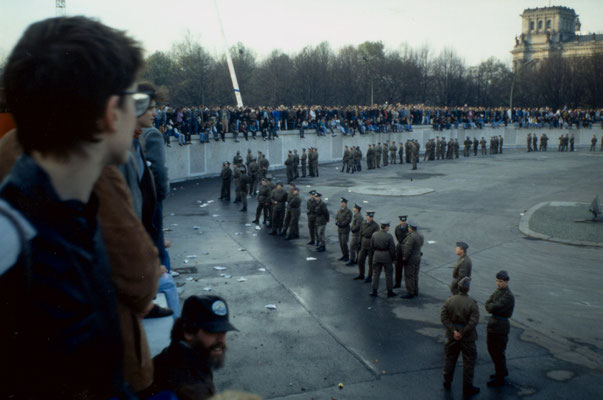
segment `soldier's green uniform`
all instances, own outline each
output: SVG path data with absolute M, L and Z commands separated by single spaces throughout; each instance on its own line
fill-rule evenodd
M 474 137 L 473 142 L 473 150 L 474 156 L 477 156 L 478 152 L 478 149 L 479 143 L 476 138 L 477 137 Z
M 495 368 L 495 378 L 490 382 L 488 382 L 489 386 L 501 386 L 504 382 L 504 378 L 509 375 L 506 365 L 506 358 L 505 353 L 508 341 L 508 336 L 510 329 L 509 319 L 513 313 L 515 302 L 513 294 L 506 284 L 502 287 L 497 288 L 485 303 L 485 307 L 486 311 L 492 314 L 488 322 L 487 329 L 487 347 Z M 508 283 L 509 277 L 506 271 L 500 271 L 496 276 L 497 279 Z
M 321 200 L 321 193 L 316 193 L 317 200 L 316 207 L 316 227 L 317 251 L 326 251 L 326 242 L 325 233 L 326 225 L 329 221 L 330 218 L 326 203 Z
M 241 173 L 237 163 L 234 165 L 233 176 L 233 181 L 235 189 L 235 199 L 233 203 L 237 203 L 241 201 L 241 199 L 238 190 L 239 184 L 239 180 Z
M 384 270 L 386 282 L 386 287 L 389 297 L 393 296 L 392 264 L 395 257 L 395 246 L 393 236 L 385 230 L 390 224 L 382 224 L 381 226 L 382 230 L 373 234 L 371 238 L 371 249 L 373 253 L 373 260 L 372 291 L 371 295 L 376 297 L 380 276 L 382 269 Z
M 250 164 L 253 159 L 253 154 L 252 156 L 251 150 L 248 150 L 248 152 L 246 156 L 246 164 L 248 168 Z
M 313 177 L 315 176 L 314 167 L 314 159 L 315 155 L 313 149 L 314 148 L 309 148 L 308 152 L 308 156 L 307 161 L 308 159 L 309 176 Z
M 242 169 L 238 180 L 237 189 L 237 196 L 240 200 L 242 204 L 242 209 L 239 211 L 247 211 L 247 197 L 249 189 L 249 185 L 251 181 L 249 176 L 245 173 L 245 169 Z M 241 167 L 244 168 L 244 166 Z
M 251 181 L 250 190 L 250 194 L 255 196 L 256 192 L 259 179 L 259 166 L 256 160 L 252 159 L 248 167 L 249 174 Z
M 350 161 L 352 158 L 351 152 L 346 145 L 345 148 L 342 159 L 342 164 L 341 171 L 339 171 L 343 173 L 346 168 L 348 173 L 349 173 L 350 167 Z
M 352 173 L 356 172 L 360 172 L 362 167 L 361 168 L 362 153 L 359 147 L 358 146 L 352 151 L 353 157 L 352 155 L 353 163 Z
M 455 266 L 453 270 L 452 277 L 453 278 L 450 284 L 450 290 L 453 295 L 458 293 L 458 282 L 464 277 L 471 277 L 472 263 L 469 257 L 465 253 L 465 255 L 459 257 Z M 456 245 L 460 248 L 461 246 Z
M 403 258 L 403 242 L 406 237 L 409 233 L 408 225 L 406 224 L 406 220 L 407 216 L 399 216 L 399 218 L 403 223 L 396 226 L 394 233 L 397 240 L 396 250 L 395 255 L 395 262 L 394 287 L 397 288 L 401 287 L 403 267 L 404 267 Z
M 383 166 L 387 166 L 389 162 L 389 145 L 386 143 L 384 143 L 382 151 Z
M 316 233 L 316 202 L 314 198 L 310 197 L 306 202 L 307 210 L 308 227 L 309 231 L 310 239 L 309 245 L 315 245 Z M 314 190 L 309 193 L 312 197 L 316 193 Z
M 454 371 L 459 354 L 461 351 L 463 356 L 463 390 L 465 394 L 475 394 L 479 389 L 473 387 L 473 381 L 474 369 L 477 357 L 476 343 L 477 337 L 476 327 L 479 321 L 479 311 L 475 300 L 468 296 L 466 292 L 461 293 L 450 297 L 446 300 L 441 310 L 441 321 L 446 329 L 446 340 L 444 348 L 445 358 L 445 364 L 443 372 L 445 389 L 449 389 L 454 376 Z M 460 333 L 462 337 L 455 339 L 454 334 L 455 331 Z
M 300 178 L 299 177 L 299 170 L 300 158 L 297 152 L 297 150 L 294 150 L 293 157 L 293 165 L 294 179 Z
M 404 163 L 404 147 L 401 142 L 399 145 L 398 152 L 399 159 L 399 163 L 402 164 Z
M 273 206 L 272 195 L 274 191 L 276 188 L 276 184 L 272 180 L 272 176 L 273 175 L 269 174 L 266 176 L 267 182 L 267 186 L 269 187 L 269 191 L 268 196 L 266 200 L 266 206 L 265 210 L 268 214 L 267 218 L 268 222 L 268 226 L 272 226 L 272 214 Z
M 418 147 L 415 143 L 411 143 L 409 146 L 411 162 L 412 162 L 412 170 L 416 170 L 417 168 L 417 163 L 419 154 L 418 153 Z
M 396 154 L 397 148 L 395 142 L 393 142 L 391 146 L 390 144 L 389 151 L 390 149 L 390 159 L 392 164 L 396 164 Z
M 404 277 L 407 294 L 403 297 L 410 298 L 418 296 L 419 291 L 418 287 L 418 283 L 420 264 L 422 255 L 421 251 L 424 241 L 424 239 L 422 235 L 416 231 L 416 226 L 414 222 L 409 221 L 408 225 L 412 227 L 404 239 L 402 247 L 402 255 L 404 267 Z
M 338 228 L 338 235 L 340 247 L 342 253 L 342 257 L 338 260 L 343 261 L 349 261 L 349 252 L 348 245 L 350 229 L 350 224 L 352 220 L 353 216 L 352 212 L 347 206 L 347 199 L 342 198 L 340 203 L 345 204 L 343 208 L 340 207 L 338 211 L 335 219 L 335 223 Z
M 259 189 L 257 199 L 256 215 L 254 223 L 259 223 L 259 218 L 264 210 L 264 215 L 263 222 L 265 225 L 269 215 L 268 209 L 269 205 L 269 199 L 271 190 L 267 183 L 262 183 Z
M 265 155 L 262 155 L 258 162 L 260 169 L 260 173 L 261 177 L 266 177 L 269 167 L 270 164 Z
M 382 147 L 380 143 L 379 142 L 375 150 L 375 162 L 376 168 L 380 168 L 382 152 Z
M 294 168 L 293 163 L 294 163 L 293 159 L 292 154 L 293 153 L 289 152 L 288 156 L 284 163 L 286 167 L 287 183 L 291 183 L 294 179 Z
M 224 162 L 221 174 L 222 183 L 221 190 L 220 200 L 230 200 L 231 191 L 232 171 L 228 162 Z
M 273 207 L 272 216 L 272 230 L 271 234 L 276 235 L 280 233 L 282 228 L 284 215 L 285 211 L 285 204 L 287 200 L 287 192 L 281 188 L 277 187 L 272 194 Z
M 350 231 L 351 229 L 352 236 L 349 248 L 350 250 L 350 261 L 346 265 L 350 266 L 354 265 L 357 261 L 357 255 L 360 249 L 361 241 L 360 236 L 360 232 L 362 225 L 363 220 L 362 216 L 360 212 L 361 208 L 357 205 L 354 206 L 358 210 L 353 217 L 351 226 Z
M 233 158 L 233 166 L 237 166 L 243 164 L 243 159 L 240 155 L 240 153 L 241 152 L 237 151 L 235 156 Z
M 306 177 L 307 165 L 307 154 L 304 148 L 302 151 L 301 159 L 301 163 L 302 177 Z
M 370 170 L 374 168 L 374 150 L 373 148 L 369 143 L 366 156 L 367 170 Z
M 361 248 L 360 253 L 358 257 L 358 263 L 359 275 L 355 279 L 365 278 L 365 262 L 368 256 L 368 273 L 366 276 L 366 281 L 372 281 L 372 274 L 373 254 L 370 241 L 374 232 L 379 232 L 379 226 L 373 221 L 370 222 L 367 220 L 362 223 L 360 234 L 361 238 Z
M 487 154 L 486 149 L 486 141 L 483 136 L 482 138 L 479 143 L 480 143 L 481 149 L 481 153 L 482 155 L 486 155 Z
M 285 236 L 288 228 L 291 221 L 291 209 L 289 206 L 289 204 L 294 195 L 294 186 L 291 186 L 287 194 L 287 205 L 286 209 L 284 222 L 283 227 L 280 234 L 281 236 Z
M 290 220 L 288 228 L 288 233 L 286 239 L 289 240 L 299 238 L 299 219 L 301 212 L 301 199 L 297 187 L 288 202 L 287 207 L 287 211 L 290 215 Z
M 316 148 L 314 150 L 313 166 L 315 175 L 317 178 L 319 175 L 319 166 L 318 168 L 319 162 L 319 154 Z

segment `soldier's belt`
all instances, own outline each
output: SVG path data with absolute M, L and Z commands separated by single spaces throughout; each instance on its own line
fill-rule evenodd
M 459 323 L 453 323 L 454 326 L 458 328 L 464 328 L 466 325 L 467 324 Z

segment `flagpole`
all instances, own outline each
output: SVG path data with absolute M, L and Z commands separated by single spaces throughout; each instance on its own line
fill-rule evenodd
M 241 94 L 238 83 L 234 67 L 228 46 L 224 29 L 222 21 L 217 3 L 217 0 L 214 0 L 214 4 L 216 9 L 217 14 L 222 36 L 226 58 L 229 70 L 238 107 L 244 108 Z

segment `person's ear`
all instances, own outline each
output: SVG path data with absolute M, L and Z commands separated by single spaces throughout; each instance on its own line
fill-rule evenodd
M 119 101 L 120 97 L 116 95 L 111 95 L 105 103 L 105 107 L 102 116 L 98 119 L 97 123 L 97 127 L 99 131 L 106 132 L 113 132 L 117 131 L 117 124 L 121 115 L 117 112 L 120 107 Z

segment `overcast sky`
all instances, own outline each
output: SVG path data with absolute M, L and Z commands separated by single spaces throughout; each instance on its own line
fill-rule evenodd
M 390 49 L 397 49 L 404 42 L 415 48 L 427 43 L 436 52 L 445 47 L 453 47 L 471 66 L 493 56 L 509 63 L 515 36 L 521 33 L 521 14 L 524 9 L 549 5 L 549 0 L 280 0 L 217 0 L 229 45 L 239 42 L 252 49 L 261 58 L 276 48 L 288 53 L 297 52 L 307 45 L 314 45 L 327 40 L 335 50 L 347 44 L 358 44 L 368 40 L 381 41 Z M 142 42 L 148 54 L 158 50 L 169 50 L 173 43 L 182 39 L 188 32 L 213 54 L 219 54 L 223 48 L 213 0 L 66 0 L 68 15 L 84 15 L 96 18 L 109 25 L 124 30 Z M 28 25 L 33 22 L 55 15 L 55 0 L 0 0 L 0 61 L 5 58 Z M 551 5 L 562 5 L 574 8 L 580 17 L 583 32 L 603 32 L 603 0 L 567 0 L 562 3 L 552 0 Z

